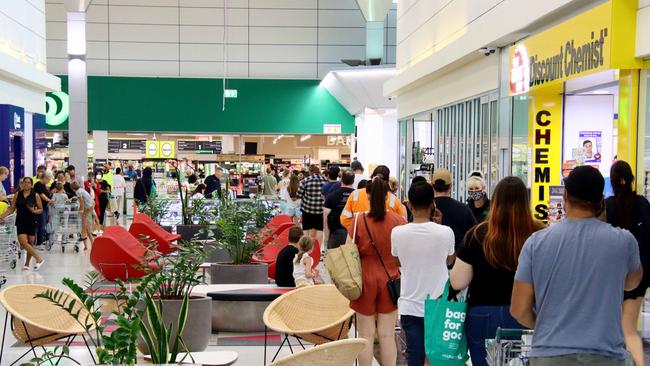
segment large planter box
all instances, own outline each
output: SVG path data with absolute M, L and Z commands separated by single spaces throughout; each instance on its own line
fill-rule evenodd
M 189 352 L 202 352 L 207 348 L 212 332 L 211 324 L 207 319 L 212 319 L 212 299 L 208 297 L 197 297 L 190 298 L 186 324 L 183 333 L 183 340 L 187 346 Z M 172 324 L 172 332 L 171 339 L 173 340 L 177 333 L 178 317 L 182 303 L 182 299 L 170 299 L 168 300 L 162 300 L 162 312 L 163 322 L 167 325 Z M 144 354 L 149 354 L 148 348 L 142 338 L 138 338 L 138 349 Z M 141 301 L 137 308 L 144 309 L 144 303 Z M 146 312 L 143 318 L 144 323 L 148 323 Z
M 265 264 L 241 264 L 237 265 L 229 263 L 214 263 L 210 269 L 210 282 L 213 284 L 268 284 L 268 266 Z
M 176 232 L 181 236 L 181 240 L 185 241 L 200 240 L 216 240 L 219 236 L 219 231 L 217 225 L 176 225 Z M 211 231 L 213 235 L 212 238 L 207 234 L 207 230 Z

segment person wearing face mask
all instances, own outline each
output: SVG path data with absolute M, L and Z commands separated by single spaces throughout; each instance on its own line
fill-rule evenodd
M 470 176 L 467 180 L 467 187 L 468 191 L 467 194 L 467 204 L 478 223 L 485 221 L 487 218 L 490 206 L 490 200 L 487 198 L 485 181 L 480 176 Z

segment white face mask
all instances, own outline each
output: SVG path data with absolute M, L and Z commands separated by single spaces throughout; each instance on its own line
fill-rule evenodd
M 102 178 L 102 175 L 98 174 L 96 175 L 96 179 L 98 179 L 98 180 Z

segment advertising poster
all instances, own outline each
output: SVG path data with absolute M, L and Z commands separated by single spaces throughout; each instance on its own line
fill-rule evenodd
M 564 186 L 550 186 L 549 205 L 549 223 L 552 225 L 559 222 L 565 218 L 566 212 L 564 205 L 563 196 Z
M 602 149 L 602 131 L 579 131 L 579 137 L 580 147 L 582 150 L 582 158 L 583 162 L 587 164 L 592 163 L 600 163 L 602 156 L 600 152 Z

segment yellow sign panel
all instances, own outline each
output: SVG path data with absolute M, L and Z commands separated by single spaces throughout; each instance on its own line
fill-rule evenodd
M 160 152 L 159 157 L 161 158 L 168 159 L 175 158 L 175 141 L 160 141 L 159 145 L 160 147 Z
M 166 141 L 146 140 L 146 158 L 155 159 L 168 159 L 175 158 L 175 141 Z
M 510 95 L 525 93 L 547 86 L 556 85 L 566 80 L 613 68 L 639 68 L 643 64 L 634 58 L 634 33 L 629 34 L 630 22 L 635 27 L 634 16 L 630 17 L 628 3 L 634 3 L 628 0 L 611 0 L 545 31 L 528 38 L 510 48 Z
M 159 158 L 160 150 L 159 142 L 154 140 L 147 140 L 146 143 L 145 155 L 146 157 L 151 159 L 155 158 Z
M 550 186 L 560 185 L 561 177 L 562 125 L 562 93 L 548 91 L 550 93 L 538 93 L 533 96 L 529 107 L 529 131 L 531 131 L 529 144 L 532 148 L 532 165 L 529 173 L 532 179 L 531 192 L 531 202 L 535 218 L 544 221 L 548 221 L 548 205 Z

